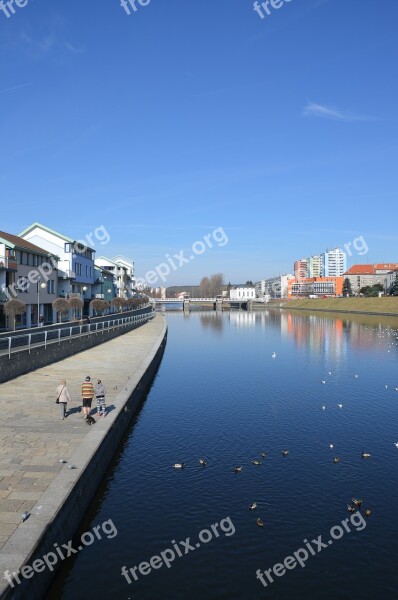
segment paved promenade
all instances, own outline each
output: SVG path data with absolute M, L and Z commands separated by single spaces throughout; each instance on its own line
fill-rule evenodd
M 25 537 L 15 534 L 28 530 L 36 519 L 44 526 L 54 514 L 54 506 L 48 510 L 48 489 L 58 477 L 65 487 L 65 477 L 71 486 L 81 469 L 69 471 L 66 466 L 60 463 L 61 458 L 78 465 L 79 447 L 87 447 L 89 437 L 96 441 L 107 433 L 117 413 L 131 394 L 140 378 L 149 353 L 165 327 L 165 320 L 159 313 L 151 321 L 139 328 L 96 347 L 0 385 L 0 591 L 3 573 L 10 558 L 8 542 L 13 534 L 18 540 L 18 548 L 15 552 L 20 558 L 31 549 L 27 539 L 26 549 L 20 546 Z M 107 390 L 106 399 L 109 413 L 106 418 L 97 418 L 97 423 L 91 427 L 86 426 L 81 408 L 81 384 L 86 375 L 90 375 L 94 383 L 101 378 Z M 68 407 L 70 413 L 65 420 L 61 420 L 59 406 L 55 404 L 55 390 L 61 378 L 66 379 L 73 402 Z M 21 515 L 25 510 L 33 513 L 26 522 L 21 524 Z

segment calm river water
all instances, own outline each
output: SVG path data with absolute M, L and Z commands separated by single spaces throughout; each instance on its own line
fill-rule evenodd
M 47 599 L 215 600 L 254 599 L 377 600 L 397 595 L 398 515 L 398 447 L 398 364 L 397 319 L 361 316 L 343 317 L 263 310 L 258 312 L 167 312 L 169 336 L 163 361 L 140 411 L 135 418 L 82 525 L 78 536 L 111 518 L 118 532 L 114 538 L 98 541 L 64 563 Z M 121 567 L 133 568 L 172 547 L 179 542 L 169 569 L 153 558 L 153 568 L 142 566 L 128 582 L 121 574 Z M 287 560 L 290 569 L 276 568 L 280 576 L 270 573 L 273 583 L 264 575 L 265 587 L 256 576 L 256 570 L 266 571 L 301 549 L 302 566 Z M 366 507 L 373 509 L 370 517 L 356 516 L 343 527 L 340 523 L 351 516 L 346 507 L 353 497 L 363 499 L 362 516 Z M 312 542 L 305 561 L 305 542 L 320 539 L 327 548 Z M 171 467 L 176 462 L 186 462 L 186 468 L 178 472 Z M 208 467 L 198 465 L 201 457 L 207 458 Z M 243 472 L 233 473 L 233 467 L 243 465 Z M 362 458 L 361 451 L 372 453 L 369 459 Z M 248 508 L 254 500 L 258 506 L 255 511 Z M 256 518 L 262 518 L 264 527 L 257 526 Z M 262 461 L 257 467 L 251 463 L 254 458 Z M 281 451 L 290 450 L 286 458 Z

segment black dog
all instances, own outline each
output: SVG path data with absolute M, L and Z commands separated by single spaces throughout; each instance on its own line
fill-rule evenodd
M 88 415 L 85 421 L 86 421 L 86 425 L 89 425 L 90 426 L 96 423 L 95 419 L 89 415 Z

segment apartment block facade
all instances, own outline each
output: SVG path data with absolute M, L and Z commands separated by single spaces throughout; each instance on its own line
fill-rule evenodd
M 88 314 L 89 310 L 89 303 L 93 296 L 93 288 L 95 281 L 94 262 L 95 254 L 95 250 L 85 245 L 81 241 L 76 240 L 36 222 L 31 225 L 20 234 L 22 238 L 32 243 L 36 244 L 59 257 L 58 285 L 57 296 L 68 298 L 72 296 L 80 297 L 85 302 L 85 313 Z
M 342 277 L 347 269 L 347 264 L 346 253 L 339 248 L 335 248 L 331 250 L 327 250 L 321 254 L 321 277 Z
M 49 323 L 53 322 L 54 314 L 51 303 L 57 298 L 58 275 L 57 264 L 58 256 L 18 236 L 4 232 L 0 232 L 0 328 L 11 327 L 5 316 L 3 308 L 6 301 L 13 298 L 21 300 L 26 306 L 26 313 L 18 318 L 18 325 L 29 328 L 42 322 Z

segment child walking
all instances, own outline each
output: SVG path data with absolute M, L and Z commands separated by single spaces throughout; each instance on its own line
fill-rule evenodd
M 100 379 L 98 379 L 98 381 L 94 388 L 96 400 L 97 402 L 97 412 L 98 416 L 102 416 L 105 417 L 107 413 L 106 412 L 106 407 L 105 398 L 106 390 Z

